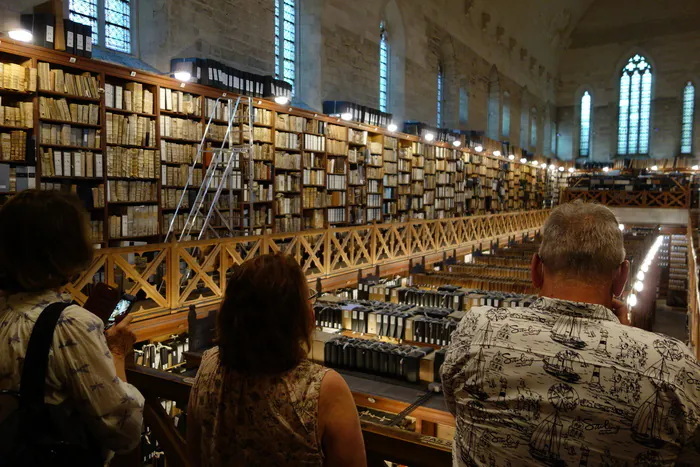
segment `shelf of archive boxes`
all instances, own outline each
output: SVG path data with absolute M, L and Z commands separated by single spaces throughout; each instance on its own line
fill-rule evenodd
M 181 83 L 173 79 L 145 72 L 130 70 L 126 68 L 103 63 L 95 60 L 71 56 L 64 52 L 49 50 L 30 45 L 16 43 L 9 40 L 4 40 L 0 45 L 0 51 L 30 51 L 32 64 L 36 67 L 38 60 L 61 66 L 71 67 L 82 72 L 91 72 L 100 74 L 100 81 L 103 85 L 105 76 L 154 85 L 158 88 L 165 87 L 197 95 L 204 98 L 229 97 L 236 97 L 234 93 L 223 92 L 216 89 L 192 83 Z M 280 105 L 264 99 L 256 99 L 254 106 L 276 112 L 282 112 L 301 117 L 323 121 L 327 123 L 340 123 L 343 127 L 375 132 L 406 141 L 420 141 L 420 137 L 396 132 L 392 133 L 374 126 L 359 123 L 345 122 L 339 119 L 311 112 Z M 101 104 L 101 117 L 104 123 L 105 114 L 104 97 L 96 100 Z M 431 145 L 452 149 L 451 144 L 440 142 L 432 142 Z M 156 111 L 156 118 L 160 118 L 160 105 L 154 104 Z M 159 99 L 159 91 L 154 94 L 154 100 Z M 461 148 L 462 152 L 474 152 L 473 150 Z M 497 159 L 493 155 L 484 155 L 484 157 Z M 39 112 L 36 104 L 34 112 Z M 162 139 L 169 140 L 172 138 L 164 137 Z M 510 162 L 514 164 L 520 164 L 516 161 Z M 59 97 L 67 97 L 61 93 Z M 157 132 L 160 126 L 156 124 Z

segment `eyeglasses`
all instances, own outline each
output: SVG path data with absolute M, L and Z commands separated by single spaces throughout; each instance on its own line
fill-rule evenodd
M 309 301 L 313 304 L 315 303 L 317 299 L 319 294 L 318 293 L 315 289 L 311 289 L 310 287 L 309 292 Z

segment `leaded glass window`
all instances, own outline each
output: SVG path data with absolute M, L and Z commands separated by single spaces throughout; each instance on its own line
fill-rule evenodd
M 293 94 L 295 88 L 296 66 L 296 9 L 295 0 L 275 0 L 275 71 L 276 77 L 292 84 Z
M 469 111 L 469 104 L 468 83 L 466 79 L 462 79 L 461 82 L 459 98 L 459 114 L 460 124 L 465 125 L 468 123 Z
M 536 108 L 531 108 L 530 131 L 530 147 L 537 147 L 537 133 L 538 129 L 537 122 L 537 112 Z
M 131 53 L 130 20 L 131 11 L 130 7 L 129 0 L 105 0 L 105 46 L 110 49 L 126 53 Z
M 130 54 L 132 47 L 131 24 L 131 0 L 69 0 L 69 20 L 92 27 L 92 44 L 98 44 L 103 42 L 103 46 L 109 49 Z
M 98 0 L 70 0 L 69 5 L 69 20 L 92 27 L 92 40 L 93 44 L 98 44 Z
M 652 82 L 653 78 L 651 66 L 643 56 L 637 54 L 628 61 L 622 71 L 620 82 L 619 117 L 618 128 L 618 154 L 622 155 L 637 154 L 648 154 L 649 148 L 650 115 Z
M 510 93 L 506 91 L 503 95 L 503 107 L 502 132 L 503 137 L 509 137 L 510 129 Z
M 441 129 L 443 122 L 443 115 L 444 83 L 444 72 L 442 63 L 438 63 L 437 82 L 437 127 Z
M 590 139 L 591 131 L 590 133 L 591 117 L 591 96 L 589 92 L 585 91 L 581 99 L 580 130 L 580 148 L 579 153 L 580 157 L 590 157 Z
M 382 22 L 380 25 L 379 63 L 379 107 L 381 112 L 387 112 L 388 104 L 388 93 L 389 71 L 389 47 L 384 23 Z
M 692 144 L 693 134 L 695 89 L 692 83 L 688 82 L 684 88 L 683 99 L 682 129 L 681 140 L 681 154 L 690 154 L 692 151 Z

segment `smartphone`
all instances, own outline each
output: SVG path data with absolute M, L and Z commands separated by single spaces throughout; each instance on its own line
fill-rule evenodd
M 136 299 L 136 297 L 128 294 L 124 294 L 113 310 L 109 317 L 105 326 L 105 329 L 107 329 L 118 323 L 126 317 L 131 310 Z

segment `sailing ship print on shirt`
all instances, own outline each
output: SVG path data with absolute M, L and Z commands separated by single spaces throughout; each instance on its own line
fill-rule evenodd
M 680 341 L 620 325 L 613 312 L 601 306 L 540 298 L 529 308 L 476 308 L 469 312 L 452 337 L 453 341 L 442 368 L 444 392 L 448 405 L 455 408 L 457 427 L 454 445 L 456 465 L 461 466 L 584 465 L 628 466 L 639 465 L 672 465 L 682 445 L 697 426 L 700 412 L 700 366 Z

